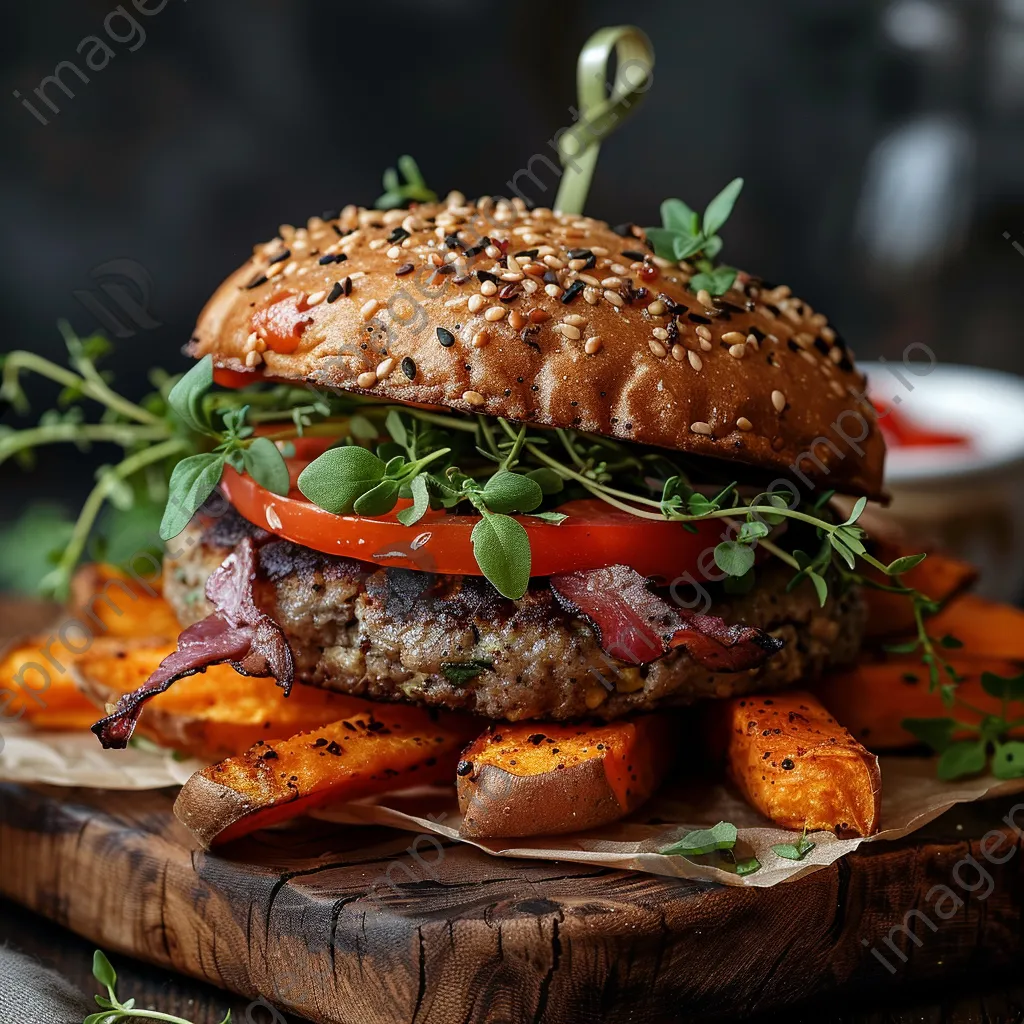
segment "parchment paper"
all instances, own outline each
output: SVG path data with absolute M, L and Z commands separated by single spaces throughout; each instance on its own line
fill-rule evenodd
M 817 845 L 800 861 L 785 860 L 773 852 L 772 845 L 795 842 L 796 834 L 770 825 L 724 781 L 680 780 L 662 787 L 661 792 L 630 818 L 594 831 L 567 836 L 475 841 L 471 844 L 494 856 L 576 862 L 690 879 L 703 879 L 733 886 L 769 887 L 819 870 L 866 843 L 898 839 L 924 826 L 956 804 L 1024 791 L 1024 779 L 1003 782 L 990 775 L 949 784 L 937 780 L 935 758 L 882 757 L 882 831 L 869 839 L 841 840 L 827 832 L 812 833 L 807 837 Z M 179 759 L 171 752 L 148 746 L 104 752 L 92 735 L 37 732 L 23 725 L 5 725 L 0 761 L 0 780 L 119 790 L 139 790 L 181 785 L 202 763 Z M 457 832 L 460 818 L 452 787 L 384 795 L 376 800 L 341 805 L 317 812 L 316 817 L 344 824 L 383 825 L 464 842 Z M 739 829 L 738 855 L 758 857 L 761 869 L 741 877 L 712 863 L 659 854 L 657 850 L 682 837 L 689 830 L 710 826 L 721 820 L 732 821 Z M 1024 796 L 1016 817 L 1024 828 Z M 990 827 L 1000 828 L 1001 820 L 994 818 Z

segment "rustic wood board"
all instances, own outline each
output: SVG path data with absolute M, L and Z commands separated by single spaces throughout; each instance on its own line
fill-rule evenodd
M 407 853 L 414 836 L 383 829 L 334 827 L 312 822 L 296 831 L 259 833 L 217 856 L 201 852 L 170 812 L 172 795 L 164 791 L 130 794 L 11 785 L 0 786 L 0 891 L 101 945 L 214 983 L 249 998 L 260 994 L 317 1022 L 393 1023 L 627 1021 L 729 1019 L 829 993 L 867 990 L 1013 962 L 1022 955 L 1024 870 L 1019 852 L 1000 867 L 981 860 L 978 840 L 1006 814 L 1013 801 L 993 801 L 955 809 L 926 830 L 898 843 L 876 844 L 802 880 L 765 890 L 737 889 L 577 865 L 495 859 L 462 844 L 420 845 L 420 862 Z M 921 946 L 897 933 L 907 963 L 882 947 L 897 971 L 892 976 L 869 953 L 910 910 L 930 908 L 925 896 L 933 885 L 951 885 L 954 866 L 972 851 L 991 874 L 993 888 L 985 900 L 965 893 L 965 905 L 934 932 L 920 926 Z

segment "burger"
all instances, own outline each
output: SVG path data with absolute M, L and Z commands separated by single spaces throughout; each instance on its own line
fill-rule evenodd
M 243 673 L 383 702 L 401 702 L 474 715 L 481 731 L 524 722 L 557 727 L 667 716 L 678 706 L 801 685 L 857 657 L 866 617 L 858 565 L 866 547 L 856 520 L 866 498 L 881 496 L 884 443 L 851 352 L 826 318 L 788 289 L 714 263 L 720 212 L 695 251 L 677 259 L 670 225 L 648 230 L 488 197 L 473 202 L 454 191 L 444 200 L 388 210 L 348 207 L 281 230 L 219 287 L 202 312 L 186 351 L 196 362 L 168 395 L 193 451 L 174 466 L 165 521 L 164 595 L 183 626 L 176 650 L 139 689 L 123 696 L 93 728 L 105 747 L 126 744 L 149 698 L 183 677 L 224 661 Z

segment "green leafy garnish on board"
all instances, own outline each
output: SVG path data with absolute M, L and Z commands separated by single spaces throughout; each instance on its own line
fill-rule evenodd
M 666 199 L 661 205 L 662 226 L 646 228 L 647 237 L 654 245 L 656 255 L 674 261 L 691 261 L 697 270 L 687 285 L 694 294 L 704 289 L 713 296 L 722 295 L 732 286 L 737 275 L 737 269 L 723 265 L 716 265 L 714 261 L 721 251 L 723 243 L 718 233 L 730 216 L 744 183 L 742 178 L 735 178 L 710 202 L 701 216 L 678 198 Z
M 805 823 L 803 831 L 797 842 L 776 844 L 772 846 L 772 850 L 781 858 L 796 861 L 802 860 L 809 852 L 815 848 L 816 844 L 807 839 L 807 828 Z
M 397 159 L 398 169 L 388 167 L 383 174 L 384 193 L 374 203 L 376 209 L 387 210 L 406 206 L 411 202 L 425 203 L 437 201 L 438 195 L 427 186 L 415 160 L 410 155 L 402 155 Z
M 692 858 L 715 854 L 717 859 L 717 866 L 730 870 L 741 876 L 753 873 L 761 867 L 756 857 L 738 858 L 735 853 L 738 834 L 736 826 L 729 822 L 721 821 L 710 828 L 691 831 L 675 842 L 658 850 L 662 855 Z
M 101 1010 L 84 1018 L 83 1024 L 116 1024 L 123 1021 L 150 1020 L 161 1021 L 167 1024 L 192 1024 L 187 1019 L 150 1009 L 137 1008 L 133 997 L 121 1003 L 116 994 L 117 975 L 106 955 L 100 950 L 95 950 L 93 960 L 93 976 L 107 991 L 107 996 L 95 995 L 95 1001 Z M 231 1020 L 231 1011 L 229 1010 L 218 1024 L 228 1024 Z

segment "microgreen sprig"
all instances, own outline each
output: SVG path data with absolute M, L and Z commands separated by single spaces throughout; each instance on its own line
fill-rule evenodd
M 133 997 L 121 1003 L 116 994 L 117 975 L 105 954 L 100 950 L 95 950 L 93 960 L 93 976 L 107 991 L 107 996 L 95 995 L 95 1002 L 101 1007 L 100 1011 L 90 1014 L 84 1018 L 83 1024 L 117 1024 L 122 1021 L 147 1020 L 163 1021 L 167 1024 L 192 1024 L 184 1018 L 149 1009 L 137 1008 Z M 229 1024 L 232 1015 L 230 1009 L 218 1024 Z
M 398 169 L 388 167 L 383 174 L 384 193 L 374 203 L 376 209 L 387 210 L 406 206 L 411 202 L 435 202 L 438 198 L 437 194 L 427 186 L 415 160 L 410 155 L 402 155 L 397 159 Z
M 762 867 L 756 857 L 736 857 L 735 847 L 738 840 L 738 830 L 734 824 L 721 820 L 714 827 L 691 831 L 675 842 L 658 850 L 662 854 L 668 856 L 681 856 L 688 859 L 705 856 L 713 855 L 715 864 L 740 876 L 752 874 Z
M 695 293 L 703 289 L 714 295 L 725 294 L 735 281 L 737 269 L 723 265 L 715 265 L 714 261 L 721 251 L 723 243 L 718 233 L 730 216 L 744 183 L 742 178 L 735 178 L 710 202 L 701 216 L 679 198 L 666 199 L 661 205 L 662 226 L 646 228 L 647 238 L 654 244 L 656 255 L 674 261 L 693 260 L 698 272 L 691 279 L 688 286 Z

